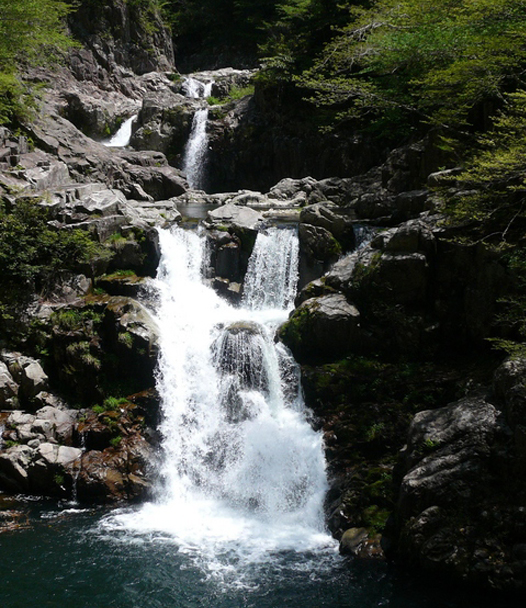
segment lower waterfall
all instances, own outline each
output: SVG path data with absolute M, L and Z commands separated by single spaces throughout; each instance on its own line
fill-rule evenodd
M 309 551 L 335 547 L 324 526 L 323 503 L 327 487 L 322 438 L 307 422 L 296 365 L 288 351 L 273 339 L 277 328 L 287 317 L 297 279 L 297 237 L 294 230 L 273 228 L 259 235 L 248 267 L 243 305 L 237 309 L 218 296 L 201 278 L 206 252 L 205 239 L 195 232 L 178 229 L 160 232 L 162 257 L 157 284 L 160 299 L 157 319 L 161 334 L 161 353 L 158 388 L 162 397 L 163 419 L 162 427 L 163 462 L 157 500 L 134 512 L 111 518 L 106 524 L 130 531 L 160 533 L 174 539 L 184 551 L 191 552 L 207 571 L 221 572 L 228 567 L 224 556 L 248 563 L 266 561 L 275 551 Z

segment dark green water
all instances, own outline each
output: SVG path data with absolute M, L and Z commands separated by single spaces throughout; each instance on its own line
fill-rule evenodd
M 100 528 L 108 513 L 100 510 L 79 512 L 51 505 L 46 508 L 28 506 L 30 525 L 27 529 L 4 533 L 0 537 L 0 607 L 5 608 L 191 608 L 195 607 L 218 608 L 344 607 L 361 608 L 383 607 L 408 608 L 511 608 L 511 603 L 474 597 L 469 591 L 455 592 L 416 578 L 411 580 L 386 563 L 365 563 L 342 558 L 332 549 L 315 555 L 286 552 L 271 556 L 262 563 L 241 565 L 234 556 L 228 568 L 216 571 L 204 567 L 199 558 L 189 550 L 183 551 L 168 538 L 160 536 L 137 536 Z M 224 555 L 221 560 L 226 563 L 230 556 Z

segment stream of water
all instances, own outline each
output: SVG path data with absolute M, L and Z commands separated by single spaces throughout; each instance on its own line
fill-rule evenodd
M 110 138 L 106 141 L 102 143 L 107 147 L 124 147 L 128 145 L 131 139 L 132 133 L 132 127 L 134 122 L 137 118 L 137 115 L 135 115 L 125 120 L 116 133 Z
M 233 558 L 237 564 L 235 577 L 243 581 L 245 564 L 266 563 L 281 551 L 335 552 L 335 544 L 324 528 L 323 503 L 327 487 L 322 441 L 306 420 L 297 367 L 287 349 L 273 341 L 276 329 L 285 320 L 293 301 L 297 279 L 298 243 L 295 230 L 274 228 L 259 234 L 248 269 L 242 307 L 232 307 L 201 280 L 201 272 L 206 254 L 205 239 L 194 232 L 178 229 L 159 233 L 163 254 L 157 284 L 160 296 L 158 319 L 162 337 L 159 385 L 163 410 L 163 464 L 158 499 L 137 511 L 107 520 L 106 528 L 135 533 L 163 532 L 187 549 L 207 574 L 230 578 Z
M 209 111 L 207 106 L 196 111 L 193 117 L 191 132 L 184 152 L 182 169 L 186 176 L 190 187 L 196 189 L 204 189 L 205 185 L 206 156 L 208 144 L 207 125 L 208 115 Z M 187 78 L 183 87 L 187 97 L 195 99 L 205 99 L 211 95 L 213 81 L 204 83 L 193 78 Z

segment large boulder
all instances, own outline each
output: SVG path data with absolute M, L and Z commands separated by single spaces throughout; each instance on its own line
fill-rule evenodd
M 3 395 L 4 402 L 4 406 L 8 408 L 10 404 L 13 408 L 21 403 L 26 407 L 35 409 L 37 405 L 35 398 L 39 393 L 48 389 L 49 379 L 42 366 L 38 360 L 28 357 L 17 352 L 3 351 L 0 354 L 0 396 Z
M 360 318 L 360 312 L 341 294 L 331 294 L 309 299 L 302 303 L 291 315 L 289 319 L 281 328 L 279 334 L 283 342 L 290 348 L 296 359 L 301 363 L 316 361 L 336 360 L 352 351 L 360 348 L 361 335 Z
M 300 247 L 299 286 L 300 288 L 322 276 L 337 259 L 341 253 L 341 245 L 326 228 L 304 223 L 300 223 L 298 232 Z
M 434 505 L 458 507 L 469 502 L 480 488 L 491 456 L 494 439 L 498 431 L 498 412 L 494 406 L 479 398 L 467 398 L 454 404 L 435 410 L 427 410 L 416 414 L 409 430 L 407 445 L 401 455 L 401 467 L 404 472 L 400 488 L 397 506 L 397 515 L 402 521 Z
M 402 452 L 398 468 L 398 494 L 395 511 L 396 547 L 399 555 L 420 567 L 488 587 L 524 590 L 526 581 L 522 548 L 526 539 L 526 517 L 524 511 L 524 486 L 519 457 L 510 439 L 510 430 L 503 422 L 501 412 L 481 395 L 473 395 L 442 408 L 420 412 L 415 417 L 409 431 L 407 445 Z M 508 371 L 502 369 L 497 383 L 501 382 Z
M 151 488 L 151 481 L 148 477 L 148 467 L 153 458 L 150 445 L 140 435 L 136 434 L 122 439 L 118 447 L 110 447 L 103 450 L 90 450 L 82 456 L 80 470 L 77 483 L 78 498 L 85 502 L 118 502 L 144 499 Z

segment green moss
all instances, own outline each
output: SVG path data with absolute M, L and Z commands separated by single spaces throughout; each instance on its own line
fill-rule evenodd
M 370 505 L 364 509 L 362 514 L 364 525 L 378 533 L 382 532 L 385 527 L 388 518 L 390 514 L 390 511 L 377 505 Z
M 64 484 L 65 480 L 64 475 L 58 473 L 56 474 L 55 474 L 53 479 L 55 484 L 60 487 L 62 487 Z
M 133 345 L 133 336 L 128 332 L 121 332 L 120 334 L 119 332 L 117 339 L 119 343 L 123 344 L 126 348 L 131 349 Z
M 282 325 L 279 331 L 280 339 L 287 345 L 291 347 L 295 350 L 300 350 L 307 339 L 307 335 L 306 328 L 310 322 L 312 314 L 310 309 L 306 306 L 303 306 L 295 310 L 287 322 Z
M 130 269 L 119 269 L 112 273 L 103 275 L 99 278 L 102 279 L 111 281 L 111 280 L 127 278 L 137 277 L 136 272 Z

